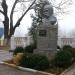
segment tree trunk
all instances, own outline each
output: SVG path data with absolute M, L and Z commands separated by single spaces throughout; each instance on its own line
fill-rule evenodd
M 3 22 L 4 26 L 4 33 L 5 45 L 9 45 L 10 43 L 11 36 L 14 34 L 16 27 L 18 27 L 19 26 L 21 21 L 26 14 L 31 8 L 33 4 L 34 4 L 36 0 L 33 1 L 32 3 L 24 13 L 18 20 L 14 26 L 13 23 L 13 15 L 15 7 L 18 1 L 19 0 L 15 0 L 14 4 L 11 10 L 10 17 L 9 19 L 8 14 L 8 6 L 6 2 L 6 0 L 2 0 L 2 5 L 1 3 L 3 10 L 4 11 L 0 11 L 4 16 L 4 18 L 5 18 Z M 10 23 L 9 21 L 10 18 Z M 10 28 L 9 29 L 9 27 L 10 27 Z

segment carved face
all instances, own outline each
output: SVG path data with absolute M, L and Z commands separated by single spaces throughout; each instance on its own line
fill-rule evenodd
M 48 18 L 53 14 L 53 10 L 52 6 L 48 5 L 45 5 L 43 11 L 43 16 L 44 18 Z

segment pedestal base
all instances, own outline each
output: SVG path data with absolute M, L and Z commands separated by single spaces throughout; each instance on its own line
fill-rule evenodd
M 42 55 L 47 56 L 49 60 L 53 59 L 55 56 L 57 52 L 57 50 L 43 50 L 35 49 L 34 52 L 34 54 L 38 54 Z

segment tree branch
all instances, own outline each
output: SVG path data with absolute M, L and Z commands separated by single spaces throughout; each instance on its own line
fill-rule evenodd
M 19 26 L 21 21 L 25 15 L 31 8 L 35 2 L 37 0 L 34 0 L 27 10 L 25 12 L 19 19 L 15 25 L 14 28 L 14 30 L 17 29 L 15 28 Z
M 7 38 L 8 37 L 9 27 L 9 19 L 7 13 L 8 7 L 6 1 L 7 0 L 2 0 L 2 5 L 1 3 L 3 10 L 3 12 L 1 11 L 4 15 L 4 17 L 5 17 L 3 22 L 4 26 L 4 38 Z
M 4 16 L 4 13 L 1 9 L 0 11 Z
M 13 29 L 13 13 L 16 5 L 18 1 L 19 0 L 15 0 L 14 4 L 11 11 L 10 18 L 10 30 Z

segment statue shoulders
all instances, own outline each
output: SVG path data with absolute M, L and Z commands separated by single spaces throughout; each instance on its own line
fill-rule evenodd
M 47 19 L 48 18 L 43 18 L 42 20 L 43 24 L 49 24 L 54 25 L 57 21 L 56 17 L 52 15 L 52 16 Z

